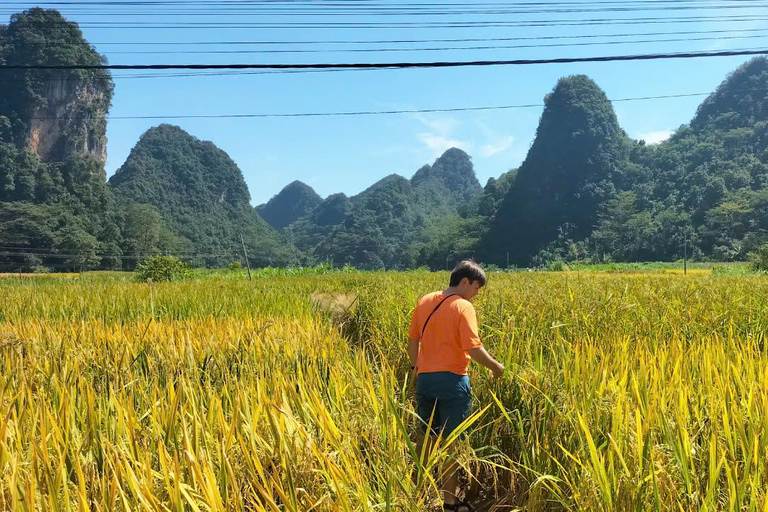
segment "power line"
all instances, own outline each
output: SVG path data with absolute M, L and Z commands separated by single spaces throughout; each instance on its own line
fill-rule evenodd
M 631 33 L 589 34 L 544 36 L 490 37 L 419 39 L 352 40 L 299 40 L 277 41 L 262 40 L 250 41 L 117 41 L 91 42 L 90 45 L 106 46 L 141 45 L 154 46 L 177 45 L 260 45 L 309 45 L 392 44 L 452 43 L 479 42 L 499 42 L 537 40 L 573 40 L 601 38 L 643 37 L 658 36 L 729 34 L 764 32 L 768 31 L 764 28 L 754 29 L 733 29 L 689 31 L 674 31 Z M 44 41 L 38 42 L 30 41 L 24 45 L 48 45 L 51 43 Z
M 35 78 L 35 83 L 52 83 L 63 82 L 101 81 L 106 82 L 114 80 L 131 79 L 149 79 L 176 78 L 237 77 L 259 75 L 275 75 L 321 73 L 356 72 L 371 72 L 384 71 L 381 69 L 319 69 L 315 70 L 294 70 L 250 71 L 235 71 L 213 72 L 207 73 L 201 72 L 197 73 L 139 74 L 116 75 L 106 76 L 91 76 L 84 79 L 81 76 L 61 75 L 52 76 L 47 74 L 44 78 Z M 19 79 L 15 77 L 13 78 L 0 78 L 0 83 L 16 83 Z
M 157 255 L 170 255 L 179 257 L 183 259 L 206 258 L 217 258 L 240 253 L 239 249 L 227 249 L 216 253 L 196 253 L 176 252 L 165 254 L 161 251 L 157 252 L 149 251 L 145 254 L 136 254 L 104 253 L 85 251 L 88 254 L 100 258 L 108 258 L 113 257 L 125 260 L 138 260 Z M 44 258 L 50 258 L 67 259 L 82 256 L 84 253 L 71 253 L 43 252 L 30 250 L 18 251 L 9 251 L 0 249 L 0 257 L 17 256 L 32 256 Z
M 95 65 L 78 64 L 66 65 L 24 65 L 8 64 L 0 65 L 0 71 L 7 70 L 243 70 L 250 69 L 273 70 L 357 69 L 398 69 L 478 67 L 578 63 L 657 60 L 764 55 L 768 54 L 768 48 L 748 49 L 703 52 L 663 53 L 606 56 L 553 58 L 545 59 L 484 60 L 470 61 L 395 62 L 389 63 L 311 63 L 269 64 L 265 63 L 243 64 L 117 64 Z
M 99 5 L 103 6 L 172 5 L 275 5 L 283 4 L 290 5 L 306 4 L 311 5 L 338 6 L 346 6 L 358 4 L 369 6 L 376 5 L 393 5 L 389 0 L 376 1 L 372 0 L 345 0 L 341 1 L 321 0 L 159 0 L 129 1 L 73 1 L 43 2 L 9 2 L 9 5 L 17 5 L 33 7 L 38 6 L 88 6 Z M 674 4 L 744 3 L 745 4 L 762 0 L 590 0 L 586 1 L 534 2 L 529 1 L 517 2 L 399 2 L 395 5 L 406 6 L 440 6 L 444 7 L 460 5 L 477 6 L 519 6 L 552 5 L 571 6 L 576 5 L 653 4 L 657 5 Z
M 387 48 L 357 48 L 323 49 L 235 50 L 183 50 L 119 51 L 105 52 L 105 55 L 207 55 L 264 54 L 293 54 L 362 53 L 417 52 L 466 51 L 471 50 L 495 50 L 570 47 L 591 46 L 608 46 L 638 44 L 651 44 L 671 42 L 689 42 L 719 40 L 756 39 L 768 37 L 768 34 L 751 34 L 753 35 L 729 36 L 719 36 L 692 38 L 649 39 L 630 41 L 598 41 L 567 43 L 530 44 L 510 45 L 485 45 L 446 47 Z
M 459 112 L 537 108 L 543 108 L 545 104 L 537 103 L 535 104 L 525 104 L 486 106 L 424 109 L 407 109 L 364 111 L 331 112 L 317 113 L 275 113 L 253 114 L 216 114 L 153 116 L 107 116 L 107 120 L 168 119 L 207 119 L 230 118 L 281 118 L 304 117 L 339 117 L 408 114 L 435 113 L 452 113 Z M 709 96 L 713 92 L 699 92 L 664 95 L 586 101 L 583 103 L 612 103 L 638 101 L 646 101 L 664 99 L 673 99 L 693 97 Z M 768 88 L 759 88 L 732 91 L 728 93 L 735 94 L 754 92 L 768 92 Z M 79 119 L 65 116 L 63 117 L 34 117 L 27 120 L 46 120 Z M 88 119 L 96 119 L 92 117 Z
M 489 10 L 525 9 L 530 10 L 553 9 L 584 9 L 588 8 L 606 10 L 610 9 L 655 10 L 673 9 L 682 7 L 692 9 L 735 8 L 752 7 L 759 4 L 759 0 L 727 0 L 698 1 L 670 0 L 664 1 L 553 2 L 530 2 L 484 3 L 480 2 L 454 3 L 366 2 L 362 3 L 346 2 L 246 2 L 189 1 L 175 2 L 159 1 L 137 2 L 37 2 L 33 3 L 17 2 L 6 4 L 8 8 L 19 9 L 35 7 L 71 7 L 75 9 L 86 9 L 96 7 L 104 7 L 115 8 L 132 7 L 188 8 L 192 7 L 264 10 L 291 10 L 304 9 L 334 11 L 390 11 L 394 10 L 406 12 L 441 9 L 448 10 L 484 9 Z
M 347 68 L 295 69 L 276 69 L 257 71 L 248 71 L 239 68 L 235 70 L 215 72 L 152 74 L 130 74 L 126 75 L 114 74 L 110 76 L 93 76 L 84 78 L 79 76 L 63 75 L 54 76 L 50 75 L 34 79 L 38 82 L 46 82 L 95 80 L 106 81 L 128 79 L 148 79 L 171 78 L 236 76 L 267 75 L 276 74 L 315 73 L 365 71 L 379 71 L 394 68 L 394 65 L 386 64 L 381 64 L 373 68 Z M 32 66 L 24 68 L 11 69 L 7 67 L 0 66 L 0 73 L 4 69 L 11 71 L 31 71 L 40 70 L 39 67 Z M 756 55 L 765 54 L 764 49 L 739 49 L 734 51 L 745 55 L 754 53 L 740 53 L 756 50 Z M 696 54 L 693 56 L 727 56 L 732 55 L 716 51 L 717 55 L 710 55 Z M 16 82 L 18 77 L 4 79 L 0 77 L 0 82 Z M 673 54 L 668 58 L 686 57 L 682 54 Z M 619 60 L 635 60 L 632 56 Z M 558 62 L 564 59 L 551 59 Z M 473 65 L 471 62 L 465 65 Z M 205 71 L 205 67 L 199 71 Z
M 114 10 L 118 12 L 139 12 L 134 10 L 124 10 L 124 8 L 153 8 L 161 10 L 202 9 L 217 12 L 229 10 L 263 12 L 302 12 L 306 11 L 345 12 L 451 12 L 486 11 L 495 12 L 512 11 L 516 13 L 556 10 L 600 10 L 625 9 L 634 11 L 647 10 L 656 10 L 701 9 L 699 10 L 753 8 L 764 4 L 765 0 L 754 0 L 747 2 L 736 0 L 719 0 L 710 2 L 659 2 L 655 1 L 633 2 L 624 1 L 564 3 L 553 2 L 533 3 L 461 3 L 412 3 L 394 2 L 355 4 L 348 2 L 339 3 L 329 2 L 300 4 L 296 3 L 290 5 L 275 2 L 263 3 L 232 3 L 210 2 L 196 3 L 192 2 L 174 3 L 152 2 L 148 5 L 128 4 L 110 4 L 102 2 L 91 2 L 83 4 L 69 3 L 61 5 L 55 9 L 67 7 L 72 11 L 89 12 Z M 3 10 L 10 11 L 33 8 L 44 8 L 46 3 L 7 3 Z
M 234 248 L 222 249 L 217 252 L 209 253 L 205 253 L 190 251 L 147 251 L 147 253 L 130 253 L 126 254 L 83 251 L 100 258 L 118 257 L 122 259 L 135 260 L 158 255 L 167 256 L 174 256 L 184 259 L 207 258 L 218 258 L 233 255 L 240 256 L 242 249 Z M 52 258 L 65 259 L 82 256 L 84 253 L 67 253 L 51 252 L 52 248 L 38 248 L 26 250 L 5 250 L 0 247 L 0 257 L 7 256 L 32 256 L 44 258 Z M 385 248 L 385 244 L 374 244 L 356 245 L 352 247 L 355 249 Z
M 383 71 L 380 69 L 319 69 L 315 70 L 290 70 L 244 71 L 234 71 L 214 72 L 206 73 L 202 72 L 196 73 L 175 73 L 161 74 L 155 73 L 118 75 L 106 76 L 91 76 L 84 79 L 80 76 L 62 75 L 53 76 L 47 75 L 43 78 L 35 78 L 36 83 L 42 82 L 44 83 L 66 81 L 106 81 L 126 79 L 149 79 L 172 78 L 189 78 L 210 77 L 214 78 L 223 76 L 234 77 L 260 75 L 275 75 L 296 74 L 319 73 L 356 72 L 370 72 Z M 0 78 L 0 83 L 13 83 L 17 82 L 18 78 Z
M 52 247 L 40 246 L 16 245 L 0 244 L 0 251 L 22 251 L 45 252 L 50 252 L 54 250 Z M 228 247 L 224 247 L 217 249 L 205 249 L 213 251 L 212 253 L 202 253 L 194 249 L 186 250 L 180 250 L 172 251 L 176 254 L 200 254 L 204 255 L 213 254 L 223 251 L 227 251 L 231 250 L 239 252 L 241 249 L 234 244 Z M 147 251 L 127 251 L 119 254 L 134 255 L 142 255 Z M 118 254 L 113 251 L 109 251 L 97 250 L 96 253 L 109 255 Z M 64 254 L 66 253 L 56 252 L 56 254 Z
M 214 252 L 203 252 L 196 250 L 152 251 L 135 251 L 119 252 L 99 250 L 91 251 L 86 251 L 98 257 L 120 257 L 126 259 L 140 259 L 149 256 L 149 253 L 167 253 L 184 258 L 207 257 L 218 257 L 227 255 L 231 253 L 240 254 L 240 248 L 232 246 L 211 250 Z M 0 248 L 0 256 L 19 256 L 30 255 L 44 257 L 76 257 L 81 255 L 81 253 L 65 252 L 60 252 L 51 247 L 14 246 L 2 245 Z
M 134 21 L 122 23 L 109 21 L 99 22 L 81 22 L 78 26 L 94 29 L 131 29 L 135 28 L 148 29 L 186 29 L 190 28 L 229 29 L 350 29 L 378 29 L 477 28 L 533 27 L 578 26 L 656 24 L 712 22 L 710 23 L 728 23 L 768 21 L 768 17 L 761 17 L 746 15 L 721 16 L 664 17 L 606 18 L 595 18 L 575 20 L 569 19 L 549 20 L 483 21 L 419 22 L 337 22 L 329 23 L 307 22 L 296 22 L 292 23 L 272 22 L 249 23 L 245 22 L 183 22 L 175 24 L 168 24 L 160 22 L 138 22 Z M 38 21 L 17 21 L 14 25 L 51 26 L 68 25 L 74 23 L 67 21 L 56 22 Z
M 397 5 L 376 7 L 350 7 L 346 6 L 338 8 L 316 7 L 287 8 L 272 6 L 226 6 L 216 8 L 207 6 L 204 10 L 190 11 L 188 6 L 175 10 L 136 11 L 115 11 L 79 9 L 67 9 L 66 14 L 70 16 L 130 16 L 134 17 L 149 16 L 280 16 L 335 16 L 340 17 L 363 16 L 488 16 L 546 14 L 578 14 L 602 12 L 632 13 L 652 11 L 657 12 L 674 12 L 700 10 L 719 10 L 762 9 L 766 8 L 766 4 L 702 5 L 664 5 L 645 4 L 637 6 L 562 7 L 511 8 L 505 7 L 468 8 L 458 5 L 454 7 L 444 6 L 439 9 L 428 7 L 402 7 Z M 7 15 L 15 14 L 15 9 L 6 9 L 0 13 Z
M 693 38 L 681 38 L 651 39 L 632 41 L 613 41 L 539 44 L 505 45 L 485 45 L 450 47 L 387 48 L 365 49 L 354 48 L 350 49 L 315 50 L 300 49 L 296 50 L 212 50 L 154 51 L 123 51 L 107 52 L 106 55 L 234 55 L 268 54 L 295 54 L 310 53 L 314 54 L 337 53 L 357 53 L 402 52 L 433 52 L 457 50 L 463 51 L 472 50 L 485 50 L 522 49 L 563 47 L 597 46 L 604 45 L 610 46 L 632 44 L 649 44 L 669 42 L 688 42 L 718 40 L 757 39 L 768 37 L 768 34 L 753 34 L 738 36 L 720 36 Z
M 367 0 L 361 2 L 347 1 L 279 1 L 273 0 L 263 1 L 245 0 L 241 1 L 201 0 L 181 0 L 177 1 L 161 0 L 148 0 L 144 1 L 102 1 L 98 2 L 84 1 L 50 2 L 10 2 L 5 5 L 21 8 L 46 7 L 91 7 L 95 6 L 114 7 L 159 6 L 163 7 L 174 6 L 194 6 L 198 5 L 223 7 L 242 6 L 249 7 L 290 5 L 294 6 L 303 5 L 310 7 L 321 6 L 326 8 L 339 7 L 355 7 L 370 8 L 379 6 L 384 7 L 412 8 L 417 7 L 427 8 L 484 7 L 499 7 L 503 8 L 526 7 L 541 7 L 554 6 L 563 7 L 586 6 L 603 6 L 618 5 L 622 6 L 645 5 L 661 6 L 670 5 L 697 5 L 706 6 L 710 4 L 739 4 L 746 5 L 757 3 L 762 0 L 619 0 L 568 2 L 394 2 L 387 1 L 379 2 Z

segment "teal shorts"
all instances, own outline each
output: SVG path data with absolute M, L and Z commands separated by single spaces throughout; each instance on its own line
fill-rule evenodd
M 431 420 L 431 434 L 438 435 L 441 431 L 444 437 L 452 433 L 471 414 L 471 390 L 468 376 L 455 374 L 450 372 L 436 372 L 432 373 L 422 373 L 417 376 L 416 390 L 418 414 L 422 421 L 422 431 L 425 432 Z

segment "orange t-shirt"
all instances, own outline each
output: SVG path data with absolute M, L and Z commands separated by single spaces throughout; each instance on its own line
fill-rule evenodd
M 422 297 L 414 310 L 409 331 L 409 339 L 420 340 L 421 344 L 417 363 L 418 373 L 449 372 L 466 376 L 470 358 L 467 350 L 483 347 L 478 332 L 476 313 L 471 303 L 457 295 L 448 298 L 432 316 L 429 321 L 422 337 L 422 330 L 427 319 L 434 309 L 446 296 L 441 292 L 433 292 Z

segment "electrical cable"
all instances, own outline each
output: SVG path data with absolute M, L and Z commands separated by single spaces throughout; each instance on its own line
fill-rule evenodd
M 551 64 L 656 60 L 765 55 L 768 54 L 768 48 L 715 51 L 687 52 L 581 57 L 572 57 L 528 59 L 459 61 L 402 62 L 382 63 L 261 63 L 239 64 L 108 64 L 96 65 L 76 64 L 28 65 L 6 64 L 0 65 L 0 71 L 11 70 L 243 70 L 250 69 L 273 70 L 342 69 L 399 69 L 477 67 Z

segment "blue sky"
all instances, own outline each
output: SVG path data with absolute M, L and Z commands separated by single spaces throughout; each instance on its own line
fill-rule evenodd
M 522 59 L 768 47 L 768 9 L 756 5 L 751 9 L 660 11 L 648 2 L 649 10 L 630 12 L 554 13 L 441 16 L 342 16 L 328 6 L 322 16 L 298 16 L 285 9 L 290 15 L 193 16 L 189 15 L 160 16 L 165 7 L 59 6 L 66 18 L 81 23 L 86 38 L 113 63 L 392 62 L 396 61 Z M 747 58 L 732 57 L 681 60 L 471 68 L 396 70 L 151 78 L 117 78 L 111 116 L 215 114 L 242 114 L 447 108 L 541 103 L 561 76 L 584 73 L 596 81 L 610 99 L 709 92 Z M 408 177 L 453 145 L 470 153 L 481 184 L 520 164 L 534 138 L 541 107 L 477 112 L 348 117 L 169 120 L 201 139 L 212 141 L 230 155 L 244 173 L 254 205 L 263 203 L 296 178 L 312 186 L 322 197 L 339 191 L 353 196 L 391 172 Z M 606 34 L 602 39 L 543 40 L 538 43 L 565 44 L 570 42 L 707 37 L 711 40 L 516 49 L 429 51 L 378 53 L 238 54 L 234 55 L 148 54 L 134 55 L 113 53 L 120 51 L 258 50 L 261 46 L 202 46 L 114 45 L 119 42 L 196 41 L 276 41 L 498 38 L 576 36 Z M 528 27 L 326 29 L 204 28 L 99 28 L 86 25 L 95 21 L 184 23 L 189 22 L 371 22 L 496 21 L 612 19 L 684 17 L 679 23 L 653 23 Z M 620 123 L 630 136 L 658 142 L 689 120 L 704 97 L 618 102 L 614 104 Z M 142 133 L 163 120 L 112 119 L 108 124 L 108 176 L 121 166 Z M 502 42 L 347 45 L 356 48 L 411 48 L 448 46 L 537 44 L 534 40 Z M 654 32 L 725 31 L 733 33 L 623 37 L 618 36 Z M 311 44 L 269 47 L 328 50 L 340 46 Z M 732 1 L 706 0 L 697 5 L 737 5 Z M 2 11 L 19 10 L 30 3 L 9 4 Z M 690 22 L 690 17 L 716 17 L 710 20 Z M 415 2 L 386 2 L 386 7 Z M 485 2 L 503 7 L 513 2 Z M 593 9 L 600 6 L 594 2 L 581 2 Z M 119 74 L 147 74 L 133 71 Z

